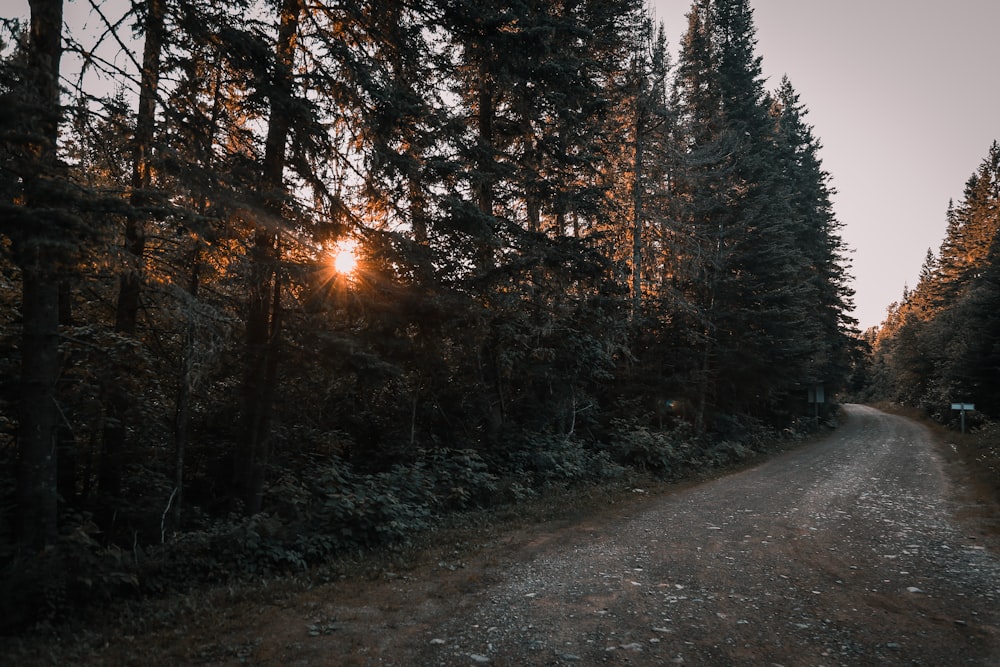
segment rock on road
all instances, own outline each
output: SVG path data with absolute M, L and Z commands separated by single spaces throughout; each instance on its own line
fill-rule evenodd
M 318 637 L 281 637 L 280 626 L 263 618 L 252 632 L 271 634 L 250 662 L 260 664 L 443 665 L 559 665 L 563 664 L 692 665 L 1000 665 L 1000 558 L 955 517 L 962 501 L 925 426 L 863 406 L 846 406 L 846 423 L 829 437 L 778 456 L 757 467 L 629 506 L 628 512 L 587 519 L 532 538 L 501 554 L 477 555 L 454 569 L 444 566 L 393 581 L 374 582 L 369 601 L 331 598 L 315 604 L 315 615 L 335 620 L 336 630 Z

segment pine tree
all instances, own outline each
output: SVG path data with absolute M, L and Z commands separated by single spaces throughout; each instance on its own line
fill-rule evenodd
M 662 23 L 656 33 L 649 17 L 642 13 L 635 28 L 624 89 L 621 94 L 624 122 L 618 129 L 619 139 L 630 145 L 621 168 L 628 177 L 627 187 L 629 196 L 628 219 L 630 255 L 629 260 L 631 275 L 630 284 L 632 317 L 637 318 L 641 314 L 644 292 L 657 283 L 653 267 L 663 261 L 661 256 L 654 256 L 654 250 L 663 250 L 662 246 L 651 243 L 655 230 L 653 219 L 664 220 L 664 193 L 671 155 L 665 144 L 670 114 L 666 97 L 666 87 L 669 70 L 665 33 Z
M 696 342 L 692 349 L 698 365 L 692 372 L 694 392 L 689 398 L 695 407 L 695 425 L 700 431 L 705 425 L 706 413 L 713 398 L 718 368 L 714 357 L 718 332 L 716 325 L 716 298 L 719 276 L 724 270 L 725 257 L 728 252 L 727 231 L 723 217 L 725 205 L 722 193 L 729 169 L 730 138 L 724 133 L 720 89 L 715 80 L 717 69 L 717 55 L 713 42 L 711 2 L 704 0 L 693 4 L 688 16 L 688 28 L 683 37 L 675 81 L 674 96 L 678 117 L 676 142 L 681 153 L 674 179 L 674 214 L 681 232 L 688 240 L 681 256 L 676 279 L 685 299 Z
M 133 209 L 125 215 L 124 247 L 126 259 L 120 276 L 114 330 L 128 337 L 136 334 L 146 252 L 146 218 L 154 200 L 150 191 L 153 184 L 153 153 L 162 48 L 165 30 L 165 4 L 163 0 L 148 0 L 145 4 L 144 45 L 138 102 L 135 117 L 135 128 L 131 146 L 131 175 L 129 183 L 129 203 Z M 109 502 L 121 495 L 122 459 L 127 430 L 126 415 L 134 398 L 128 394 L 126 383 L 114 383 L 111 387 L 103 436 L 103 447 L 100 461 L 99 486 L 109 503 L 101 522 L 109 530 L 114 512 Z
M 257 135 L 265 109 L 253 99 L 262 78 L 259 74 L 267 48 L 238 3 L 217 4 L 188 1 L 167 6 L 171 37 L 162 50 L 161 120 L 157 123 L 153 155 L 156 192 L 170 192 L 169 206 L 161 202 L 155 210 L 159 215 L 147 221 L 144 311 L 148 320 L 136 336 L 157 352 L 153 369 L 164 392 L 156 401 L 164 407 L 162 423 L 173 443 L 173 457 L 156 470 L 166 478 L 162 501 L 170 510 L 169 528 L 180 528 L 192 466 L 190 461 L 232 459 L 234 452 L 198 446 L 197 428 L 205 401 L 199 399 L 215 380 L 236 386 L 235 368 L 225 369 L 221 359 L 238 359 L 238 326 L 245 321 L 245 275 L 240 274 L 243 243 L 254 236 L 244 221 L 255 205 L 253 191 L 260 187 L 261 138 Z M 211 412 L 231 416 L 232 431 L 215 434 L 215 440 L 237 441 L 239 433 L 239 398 L 226 391 L 212 404 Z M 211 484 L 222 494 L 232 492 L 234 471 L 221 465 L 214 466 Z M 151 409 L 133 404 L 131 411 Z
M 156 105 L 159 86 L 161 53 L 165 29 L 165 13 L 164 0 L 147 0 L 145 24 L 143 32 L 145 38 L 138 104 L 133 142 L 132 169 L 130 188 L 130 202 L 137 210 L 135 214 L 128 216 L 125 232 L 125 249 L 131 257 L 130 264 L 122 275 L 116 315 L 116 331 L 127 334 L 135 334 L 145 241 L 145 234 L 142 209 L 150 206 L 148 191 L 152 184 L 152 152 L 156 121 Z
M 301 0 L 284 0 L 279 10 L 279 24 L 272 68 L 272 78 L 267 89 L 269 115 L 261 167 L 259 192 L 261 207 L 255 214 L 256 222 L 249 259 L 250 263 L 248 306 L 246 324 L 246 356 L 247 372 L 243 385 L 242 431 L 236 461 L 235 479 L 247 514 L 257 514 L 262 508 L 265 473 L 271 450 L 271 419 L 277 383 L 278 358 L 282 334 L 282 286 L 283 222 L 287 192 L 285 181 L 286 156 L 293 118 L 291 113 L 294 93 L 293 70 L 296 39 L 304 6 Z
M 951 340 L 946 365 L 938 371 L 941 375 L 940 385 L 947 388 L 948 396 L 941 396 L 943 400 L 974 401 L 979 411 L 994 418 L 1000 415 L 1000 324 L 1000 240 L 995 240 L 982 269 L 956 308 L 955 328 L 956 338 L 962 336 L 962 341 Z
M 837 363 L 822 349 L 831 343 L 843 351 L 843 313 L 849 299 L 823 173 L 814 156 L 816 148 L 798 117 L 797 100 L 789 86 L 784 106 L 793 108 L 785 122 L 785 137 L 771 114 L 772 100 L 765 94 L 750 5 L 742 0 L 696 1 L 689 16 L 689 27 L 683 41 L 676 83 L 679 142 L 685 152 L 676 177 L 680 221 L 694 241 L 695 252 L 687 251 L 682 271 L 692 312 L 697 313 L 703 332 L 695 401 L 699 423 L 711 408 L 774 420 L 789 419 L 789 400 L 803 384 L 818 379 L 820 360 L 827 371 Z M 821 298 L 825 312 L 823 323 L 813 321 L 816 304 Z M 768 371 L 780 367 L 781 375 Z
M 853 293 L 849 283 L 847 251 L 839 232 L 841 224 L 835 218 L 831 199 L 833 192 L 819 156 L 821 146 L 812 129 L 805 121 L 807 111 L 786 76 L 777 92 L 771 109 L 777 124 L 777 145 L 789 192 L 796 247 L 805 255 L 797 281 L 806 287 L 802 297 L 810 307 L 810 314 L 798 335 L 809 343 L 811 350 L 802 381 L 806 383 L 825 383 L 834 390 L 843 380 L 853 342 L 856 323 L 847 313 L 851 310 Z
M 452 279 L 479 302 L 477 339 L 468 349 L 469 362 L 474 365 L 481 405 L 479 422 L 491 438 L 531 404 L 539 415 L 537 384 L 554 384 L 551 403 L 572 401 L 572 383 L 550 382 L 553 365 L 530 364 L 531 355 L 562 355 L 572 343 L 588 348 L 604 332 L 586 330 L 577 338 L 532 352 L 527 341 L 546 339 L 549 331 L 572 327 L 571 320 L 603 279 L 592 233 L 605 203 L 605 137 L 610 81 L 620 74 L 622 45 L 638 5 L 630 0 L 609 4 L 502 3 L 487 7 L 472 3 L 451 3 L 444 17 L 450 39 L 455 45 L 455 92 L 464 100 L 452 122 L 462 130 L 454 136 L 454 177 L 446 181 L 442 215 L 437 223 L 441 241 L 447 244 L 447 266 L 456 268 Z
M 729 362 L 745 373 L 735 379 L 754 389 L 753 400 L 759 404 L 749 412 L 765 417 L 788 410 L 785 406 L 795 386 L 804 381 L 805 367 L 813 351 L 811 341 L 799 334 L 807 324 L 812 308 L 806 288 L 799 280 L 807 260 L 797 235 L 795 215 L 789 204 L 792 186 L 781 167 L 781 157 L 776 145 L 760 68 L 760 58 L 754 54 L 756 42 L 751 10 L 747 1 L 717 2 L 715 21 L 721 40 L 719 66 L 724 108 L 738 143 L 730 198 L 738 203 L 736 213 L 742 234 L 736 245 L 734 293 L 738 295 L 730 307 L 734 316 L 729 330 L 735 333 L 734 357 Z M 767 369 L 782 368 L 782 377 L 773 377 Z
M 409 8 L 398 2 L 388 2 L 372 11 L 365 29 L 374 49 L 373 69 L 380 73 L 371 79 L 373 103 L 367 117 L 362 118 L 361 126 L 371 148 L 366 170 L 368 182 L 366 189 L 372 196 L 371 207 L 386 210 L 388 216 L 398 219 L 409 227 L 414 241 L 421 246 L 428 245 L 431 221 L 428 162 L 438 141 L 435 135 L 442 130 L 435 107 L 442 105 L 434 91 L 434 83 L 442 77 L 436 70 L 430 44 L 424 34 L 425 27 L 432 23 L 433 6 Z M 363 100 L 367 91 L 359 90 L 358 99 Z
M 929 286 L 929 293 L 928 297 L 935 311 L 943 309 L 956 300 L 961 283 L 962 249 L 964 243 L 962 239 L 963 229 L 954 201 L 950 199 L 946 213 L 946 227 L 944 237 L 938 253 L 935 271 L 935 277 Z
M 934 370 L 925 372 L 929 377 L 926 382 L 937 390 L 928 399 L 938 404 L 953 400 L 979 400 L 978 395 L 982 394 L 990 410 L 996 395 L 994 342 L 996 338 L 995 308 L 997 271 L 995 267 L 997 240 L 1000 236 L 1000 144 L 993 142 L 978 169 L 967 182 L 963 199 L 954 211 L 941 251 L 942 259 L 929 289 L 943 302 L 933 321 L 926 325 L 923 346 L 934 361 Z
M 933 298 L 937 307 L 946 307 L 957 299 L 962 289 L 977 272 L 989 252 L 997 227 L 991 207 L 998 197 L 997 190 L 1000 179 L 1000 144 L 993 142 L 987 156 L 966 183 L 962 200 L 957 207 L 951 201 L 948 206 L 946 233 L 940 249 Z

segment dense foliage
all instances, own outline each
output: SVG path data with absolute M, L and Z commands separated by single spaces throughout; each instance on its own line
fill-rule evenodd
M 674 68 L 664 38 L 638 0 L 303 2 L 299 0 L 142 0 L 124 17 L 100 15 L 101 34 L 61 34 L 61 0 L 38 0 L 28 26 L 5 23 L 0 89 L 0 264 L 4 307 L 0 312 L 0 556 L 4 623 L 11 627 L 61 610 L 75 600 L 305 566 L 340 550 L 402 541 L 444 512 L 523 499 L 548 486 L 616 477 L 634 468 L 664 474 L 737 459 L 762 446 L 766 434 L 813 417 L 807 390 L 823 384 L 830 396 L 843 384 L 853 337 L 846 261 L 816 140 L 791 83 L 765 90 L 749 3 L 739 0 L 697 0 Z M 53 82 L 64 52 L 81 65 L 59 93 Z M 102 49 L 133 44 L 130 25 L 144 48 L 108 56 Z M 356 254 L 356 267 L 333 263 L 344 251 Z M 96 85 L 109 80 L 118 88 L 105 96 Z
M 916 287 L 905 290 L 902 300 L 891 305 L 885 322 L 863 335 L 870 352 L 864 375 L 856 380 L 866 397 L 894 401 L 918 408 L 943 421 L 955 421 L 959 416 L 949 408 L 954 403 L 973 403 L 980 417 L 1000 418 L 1000 291 L 1000 144 L 994 141 L 983 161 L 966 183 L 962 200 L 948 206 L 944 239 L 938 252 L 928 250 Z

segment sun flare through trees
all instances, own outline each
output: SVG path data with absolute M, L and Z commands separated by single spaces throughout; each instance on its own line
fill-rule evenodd
M 353 274 L 358 267 L 358 243 L 353 240 L 347 240 L 341 242 L 336 245 L 331 254 L 333 267 L 336 272 L 345 276 L 349 276 Z

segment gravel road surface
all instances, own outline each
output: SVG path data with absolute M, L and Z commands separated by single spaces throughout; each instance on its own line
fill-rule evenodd
M 244 663 L 266 665 L 674 665 L 1000 665 L 1000 563 L 992 537 L 961 518 L 969 500 L 951 480 L 928 429 L 912 421 L 862 406 L 846 406 L 847 420 L 832 436 L 781 455 L 758 467 L 557 527 L 526 531 L 457 558 L 403 574 L 388 573 L 364 587 L 323 587 L 291 605 L 264 611 L 243 626 Z

